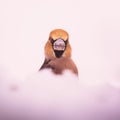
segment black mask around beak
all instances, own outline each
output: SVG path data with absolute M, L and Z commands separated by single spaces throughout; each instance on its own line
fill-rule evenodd
M 68 41 L 63 41 L 65 40 L 59 38 L 59 39 L 53 41 L 55 42 L 52 42 L 53 49 L 57 58 L 60 58 L 64 52 L 66 48 L 67 42 Z

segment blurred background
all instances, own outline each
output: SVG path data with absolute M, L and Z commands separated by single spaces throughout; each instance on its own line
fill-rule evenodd
M 84 91 L 86 88 L 86 86 L 94 85 L 98 86 L 102 84 L 108 84 L 114 87 L 119 90 L 120 86 L 120 0 L 102 0 L 98 1 L 94 0 L 59 0 L 61 1 L 53 0 L 17 0 L 1 0 L 0 3 L 0 79 L 3 80 L 12 78 L 21 80 L 25 80 L 27 78 L 32 74 L 36 73 L 42 64 L 44 60 L 44 46 L 48 38 L 50 31 L 57 28 L 65 29 L 70 35 L 69 39 L 72 47 L 72 58 L 75 62 L 79 70 L 79 79 L 84 85 Z M 116 89 L 113 95 L 117 94 Z M 106 88 L 111 93 L 111 89 Z M 52 75 L 48 74 L 48 78 Z M 110 93 L 107 97 L 111 97 Z M 91 90 L 91 87 L 86 90 Z M 116 101 L 109 103 L 116 103 Z M 106 96 L 106 94 L 103 95 Z

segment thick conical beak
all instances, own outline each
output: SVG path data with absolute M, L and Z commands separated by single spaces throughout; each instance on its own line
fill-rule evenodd
M 57 39 L 53 44 L 53 49 L 59 51 L 64 51 L 65 49 L 65 44 L 64 40 L 60 39 Z

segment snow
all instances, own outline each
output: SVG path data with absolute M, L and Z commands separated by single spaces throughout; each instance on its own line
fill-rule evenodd
M 26 80 L 19 80 L 10 78 L 10 76 L 8 77 L 9 79 L 5 78 L 5 77 L 1 79 L 0 96 L 0 104 L 1 108 L 0 113 L 0 119 L 6 119 L 4 120 L 14 119 L 16 120 L 21 119 L 25 120 L 27 119 L 32 120 L 36 119 L 54 120 L 58 119 L 62 120 L 66 119 L 70 120 L 79 119 L 89 120 L 90 119 L 96 120 L 107 119 L 113 120 L 114 119 L 119 119 L 120 117 L 120 108 L 118 107 L 120 103 L 120 88 L 117 88 L 113 86 L 109 83 L 102 82 L 98 84 L 88 84 L 88 85 L 80 80 L 73 74 L 69 71 L 67 71 L 61 76 L 52 74 L 51 71 L 45 70 L 43 70 L 43 71 L 35 73 L 27 78 Z

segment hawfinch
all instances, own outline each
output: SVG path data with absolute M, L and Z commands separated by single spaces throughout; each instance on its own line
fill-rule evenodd
M 39 71 L 45 69 L 51 69 L 53 73 L 58 74 L 62 74 L 65 70 L 69 70 L 71 71 L 78 76 L 78 72 L 77 68 L 75 64 L 71 58 L 71 47 L 69 41 L 69 34 L 65 31 L 61 29 L 56 29 L 52 31 L 51 30 L 49 37 L 49 38 L 46 44 L 45 45 L 44 52 L 45 50 L 45 59 L 43 64 L 39 70 Z

